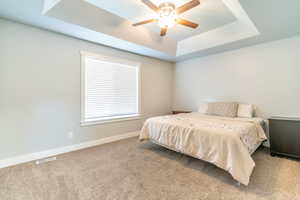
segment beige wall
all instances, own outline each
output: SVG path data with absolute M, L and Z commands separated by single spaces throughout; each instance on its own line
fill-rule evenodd
M 178 109 L 197 110 L 199 102 L 209 100 L 223 100 L 236 101 L 250 103 L 257 105 L 261 114 L 266 117 L 274 115 L 279 116 L 289 116 L 300 117 L 300 36 L 288 39 L 282 40 L 241 49 L 201 58 L 192 59 L 182 62 L 176 64 L 174 83 L 174 101 L 173 108 Z
M 81 50 L 129 59 L 135 61 L 141 62 L 142 84 L 142 111 L 145 116 L 170 113 L 172 104 L 173 64 L 166 62 L 98 45 L 46 31 L 0 19 L 0 160 L 6 158 L 29 153 L 37 152 L 107 137 L 139 130 L 143 124 L 143 119 L 85 127 L 80 127 L 80 54 Z M 74 138 L 69 140 L 67 132 L 74 131 Z

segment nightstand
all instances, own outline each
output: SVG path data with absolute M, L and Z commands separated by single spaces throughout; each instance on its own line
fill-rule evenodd
M 185 113 L 191 113 L 193 111 L 182 111 L 176 110 L 178 111 L 172 111 L 172 114 L 176 114 Z
M 280 155 L 285 156 L 296 158 L 300 158 L 300 119 L 298 118 L 277 117 L 273 117 L 269 119 L 269 123 L 270 145 L 270 152 L 272 156 Z

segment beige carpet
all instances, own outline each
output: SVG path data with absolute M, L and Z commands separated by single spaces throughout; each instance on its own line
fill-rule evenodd
M 264 199 L 275 200 L 300 200 L 300 161 L 271 157 L 264 148 L 258 150 L 254 155 L 254 159 L 257 165 L 251 179 L 249 187 L 238 186 L 231 176 L 222 170 L 202 161 L 182 155 L 150 143 L 139 143 L 136 137 L 126 140 L 66 154 L 59 156 L 57 161 L 37 165 L 29 163 L 3 169 L 0 169 L 0 200 L 106 200 L 125 200 L 129 199 L 144 200 L 222 200 L 260 200 Z

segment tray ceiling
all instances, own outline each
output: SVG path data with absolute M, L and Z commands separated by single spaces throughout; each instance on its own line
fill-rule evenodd
M 191 29 L 180 25 L 176 25 L 168 30 L 167 36 L 177 41 L 185 39 L 189 37 L 203 33 L 225 25 L 233 22 L 237 20 L 233 14 L 223 2 L 222 0 L 202 0 L 200 5 L 182 14 L 181 17 L 189 20 L 199 24 L 199 27 L 196 29 Z M 155 13 L 147 7 L 140 1 L 136 0 L 122 0 L 115 4 L 112 4 L 111 1 L 95 0 L 85 0 L 88 2 L 100 8 L 112 13 L 133 23 L 149 19 L 155 17 Z M 158 34 L 160 33 L 160 27 L 155 23 L 153 23 L 144 25 L 148 30 Z M 178 7 L 190 1 L 191 0 L 169 0 L 173 3 Z M 153 0 L 151 1 L 157 5 L 166 1 L 162 0 Z
M 292 36 L 300 34 L 300 27 L 296 25 L 300 18 L 300 1 L 290 1 L 284 5 L 280 0 L 269 1 L 253 0 L 201 0 L 201 5 L 183 14 L 182 17 L 195 22 L 199 23 L 199 28 L 195 30 L 183 27 L 177 26 L 169 30 L 168 34 L 164 37 L 160 37 L 158 33 L 158 26 L 154 24 L 137 27 L 132 27 L 132 23 L 153 17 L 153 12 L 138 0 L 122 0 L 118 1 L 104 0 L 33 0 L 29 1 L 9 0 L 0 0 L 0 17 L 64 34 L 89 41 L 136 53 L 171 61 L 179 61 L 199 56 L 204 56 L 225 51 Z M 190 0 L 169 0 L 180 6 Z M 151 0 L 157 5 L 164 0 Z

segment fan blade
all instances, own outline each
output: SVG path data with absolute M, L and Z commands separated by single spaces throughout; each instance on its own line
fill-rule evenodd
M 160 36 L 165 36 L 167 31 L 167 28 L 161 28 Z
M 159 8 L 149 0 L 140 0 L 145 4 L 151 9 L 156 12 L 160 11 L 159 10 Z
M 137 26 L 150 23 L 155 22 L 158 20 L 156 19 L 149 19 L 151 20 L 147 20 L 143 21 L 133 24 L 133 26 Z
M 198 27 L 198 24 L 194 23 L 184 19 L 178 18 L 176 21 L 177 24 L 180 24 L 191 28 L 195 28 L 194 29 Z
M 200 1 L 198 0 L 193 0 L 181 6 L 176 9 L 178 15 L 179 14 L 180 14 L 189 10 L 199 5 L 200 3 Z

